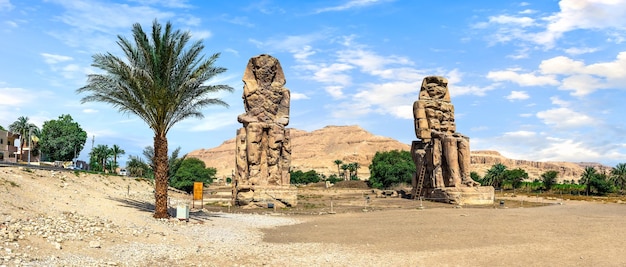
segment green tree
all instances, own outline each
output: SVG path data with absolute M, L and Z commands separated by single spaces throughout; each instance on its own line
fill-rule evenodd
M 116 57 L 113 53 L 93 55 L 93 66 L 104 71 L 104 74 L 89 74 L 87 85 L 79 89 L 77 93 L 90 93 L 82 99 L 82 103 L 94 101 L 109 103 L 124 113 L 132 113 L 143 119 L 154 132 L 155 211 L 154 218 L 168 218 L 167 199 L 168 175 L 168 153 L 167 132 L 178 122 L 191 117 L 202 118 L 201 109 L 207 106 L 216 105 L 229 106 L 224 101 L 214 98 L 208 98 L 210 94 L 221 91 L 233 91 L 232 87 L 225 85 L 210 85 L 206 83 L 212 78 L 226 71 L 227 69 L 213 66 L 219 56 L 219 52 L 207 58 L 201 55 L 204 46 L 200 40 L 188 46 L 192 34 L 174 29 L 169 21 L 164 27 L 154 19 L 151 35 L 146 34 L 139 23 L 133 25 L 133 42 L 119 35 L 117 44 L 122 48 L 125 58 Z
M 416 169 L 410 153 L 411 152 L 405 151 L 391 150 L 393 151 L 380 152 L 376 152 L 369 167 L 370 173 L 370 177 L 369 182 L 372 187 L 381 189 L 390 187 L 397 184 L 404 183 L 410 184 L 414 173 Z
M 178 189 L 189 193 L 192 192 L 194 182 L 201 182 L 207 184 L 211 184 L 217 172 L 216 168 L 206 168 L 205 164 L 202 160 L 195 158 L 186 158 L 182 160 L 182 161 L 180 166 L 174 175 L 171 177 L 170 182 L 171 186 Z
M 129 176 L 139 177 L 152 178 L 154 177 L 150 177 L 151 171 L 151 169 L 149 165 L 143 161 L 143 159 L 137 156 L 130 155 L 126 164 L 126 168 L 129 173 Z
M 111 154 L 113 157 L 113 163 L 111 166 L 111 171 L 114 172 L 114 169 L 118 167 L 117 162 L 117 157 L 120 155 L 126 154 L 124 153 L 126 152 L 117 145 L 115 143 L 111 148 L 110 150 Z
M 543 182 L 544 188 L 546 191 L 550 191 L 552 187 L 556 182 L 556 179 L 558 175 L 558 172 L 553 170 L 551 170 L 543 173 L 541 176 Z
M 343 165 L 343 161 L 338 159 L 337 158 L 334 162 L 335 165 L 336 163 L 338 170 L 338 174 L 336 175 L 341 176 L 340 167 L 342 163 Z
M 505 177 L 506 171 L 506 166 L 500 163 L 493 165 L 487 172 L 484 177 L 481 181 L 481 185 L 486 186 L 492 186 L 496 188 L 497 188 L 501 187 Z
M 87 139 L 87 133 L 80 126 L 77 122 L 75 122 L 69 114 L 60 115 L 57 120 L 52 120 L 44 122 L 41 133 L 41 152 L 52 161 L 71 161 L 80 153 Z
M 626 189 L 626 163 L 618 163 L 611 171 L 611 180 L 615 186 L 619 188 L 621 194 L 624 194 L 624 190 Z
M 316 183 L 320 181 L 320 176 L 315 170 L 311 170 L 306 172 L 302 172 L 301 170 L 296 170 L 298 171 L 291 171 L 290 174 L 290 180 L 291 184 L 303 184 Z
M 23 154 L 24 148 L 28 142 L 28 141 L 33 130 L 38 129 L 38 127 L 32 123 L 29 122 L 29 118 L 25 116 L 20 116 L 16 121 L 9 125 L 9 131 L 20 134 L 20 149 L 19 160 L 24 161 Z
M 5 131 L 7 130 L 1 125 L 0 126 L 0 130 Z
M 604 195 L 611 192 L 612 190 L 612 186 L 608 176 L 603 173 L 599 173 L 592 177 L 592 178 L 590 182 L 590 187 L 594 189 L 596 193 L 600 195 Z
M 518 188 L 522 185 L 522 181 L 526 179 L 528 179 L 528 173 L 524 170 L 520 168 L 516 168 L 518 169 L 509 170 L 505 170 L 504 177 L 505 177 L 505 181 L 511 184 L 513 188 L 517 189 Z
M 597 172 L 595 168 L 591 167 L 586 167 L 578 182 L 579 184 L 584 185 L 585 185 L 585 189 L 586 195 L 589 195 L 591 187 L 591 183 L 593 179 L 597 174 Z
M 100 144 L 95 147 L 94 147 L 90 153 L 90 164 L 92 164 L 91 169 L 94 170 L 105 172 L 105 171 L 107 167 L 107 162 L 109 158 L 110 158 L 112 154 L 111 152 L 112 150 L 106 145 L 105 145 Z

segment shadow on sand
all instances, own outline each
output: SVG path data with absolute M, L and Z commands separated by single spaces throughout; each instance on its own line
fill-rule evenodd
M 111 197 L 107 198 L 109 199 L 118 202 L 120 206 L 131 208 L 144 212 L 154 213 L 155 208 L 154 204 L 151 202 L 123 198 Z M 213 218 L 223 217 L 219 214 L 213 213 L 208 213 L 202 210 L 198 210 L 194 211 L 189 211 L 189 220 L 199 221 L 197 222 L 209 221 Z M 168 209 L 168 213 L 172 218 L 176 218 L 176 208 L 170 206 Z

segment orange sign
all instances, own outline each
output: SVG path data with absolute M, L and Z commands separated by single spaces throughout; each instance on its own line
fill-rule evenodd
M 201 182 L 194 182 L 193 193 L 193 200 L 202 200 L 203 198 L 203 183 Z

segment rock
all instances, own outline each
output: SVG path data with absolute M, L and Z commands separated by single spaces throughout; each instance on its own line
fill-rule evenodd
M 62 247 L 61 243 L 55 242 L 52 243 L 52 244 L 57 250 L 61 250 L 62 248 Z
M 90 241 L 89 244 L 89 248 L 101 248 L 101 243 L 98 241 Z

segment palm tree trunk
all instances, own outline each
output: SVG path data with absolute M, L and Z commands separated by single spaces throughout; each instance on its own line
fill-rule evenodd
M 165 136 L 161 136 L 157 134 L 154 138 L 154 142 L 155 182 L 155 209 L 154 218 L 169 218 L 167 203 L 168 196 L 168 156 L 167 158 L 168 148 L 167 139 Z

